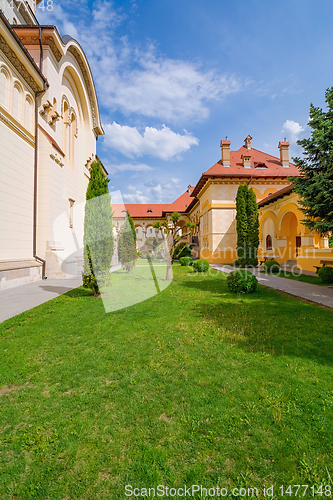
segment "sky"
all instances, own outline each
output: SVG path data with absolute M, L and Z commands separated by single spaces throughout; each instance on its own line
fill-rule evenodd
M 248 134 L 252 136 L 252 147 L 279 157 L 278 142 L 286 138 L 290 143 L 290 156 L 300 156 L 302 151 L 295 141 L 311 135 L 308 120 L 310 103 L 325 108 L 325 89 L 333 85 L 333 4 L 332 0 L 182 0 L 53 0 L 53 9 L 49 11 L 38 6 L 36 15 L 41 24 L 54 24 L 61 35 L 69 34 L 79 42 L 86 53 L 94 78 L 105 136 L 98 138 L 97 153 L 108 171 L 110 191 L 120 190 L 126 203 L 170 203 L 185 191 L 189 184 L 195 185 L 202 173 L 221 159 L 220 140 L 227 137 L 231 142 L 231 150 L 239 150 Z

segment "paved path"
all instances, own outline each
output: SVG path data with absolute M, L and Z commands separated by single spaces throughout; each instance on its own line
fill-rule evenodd
M 333 287 L 322 286 L 305 283 L 289 279 L 261 273 L 257 268 L 252 271 L 256 276 L 259 283 L 268 287 L 314 302 L 333 309 Z M 229 273 L 235 269 L 231 266 L 220 264 L 211 264 L 211 268 L 219 270 L 223 272 Z
M 4 321 L 12 317 L 39 305 L 46 302 L 79 286 L 82 284 L 82 277 L 80 276 L 71 279 L 53 279 L 41 280 L 26 284 L 6 289 L 0 291 L 0 322 Z

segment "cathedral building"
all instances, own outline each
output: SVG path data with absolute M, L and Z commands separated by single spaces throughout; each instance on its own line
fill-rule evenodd
M 39 279 L 43 276 L 51 278 L 69 277 L 77 274 L 82 260 L 82 241 L 77 241 L 77 235 L 82 235 L 82 218 L 75 218 L 75 207 L 84 201 L 89 178 L 89 166 L 96 156 L 96 141 L 99 135 L 103 135 L 96 92 L 92 74 L 85 53 L 77 41 L 66 35 L 61 37 L 55 26 L 40 26 L 35 16 L 36 1 L 21 2 L 2 0 L 3 8 L 0 14 L 0 171 L 1 178 L 0 189 L 0 277 L 1 289 Z M 60 217 L 62 222 L 64 238 L 72 238 L 75 243 L 72 253 L 60 258 L 66 243 L 62 237 L 55 239 L 54 226 Z

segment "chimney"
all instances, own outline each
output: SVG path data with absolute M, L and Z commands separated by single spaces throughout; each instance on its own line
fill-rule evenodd
M 245 140 L 244 143 L 245 141 L 245 146 L 247 149 L 251 149 L 251 143 L 252 137 L 249 135 L 248 135 Z
M 220 145 L 222 152 L 222 163 L 224 167 L 230 167 L 230 146 L 231 142 L 227 140 L 221 140 Z
M 278 147 L 280 151 L 280 160 L 282 167 L 283 167 L 289 168 L 289 142 L 286 142 L 286 138 L 283 142 L 281 141 L 279 142 Z
M 246 154 L 241 156 L 243 164 L 243 167 L 246 168 L 251 168 L 251 156 L 250 154 Z
M 187 188 L 187 191 L 190 195 L 191 193 L 191 189 L 192 187 L 190 183 Z

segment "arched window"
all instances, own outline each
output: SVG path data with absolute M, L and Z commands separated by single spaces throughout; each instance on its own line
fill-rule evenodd
M 72 111 L 70 118 L 70 122 L 69 141 L 69 156 L 71 169 L 74 170 L 74 160 L 75 144 L 76 124 L 76 117 L 74 113 Z
M 267 235 L 266 240 L 266 250 L 272 250 L 272 239 L 271 235 Z
M 19 84 L 15 82 L 13 92 L 13 116 L 20 121 L 21 121 L 22 117 L 22 90 Z
M 6 108 L 8 109 L 9 105 L 9 81 L 10 81 L 8 72 L 7 71 L 3 66 L 0 70 L 0 104 Z
M 31 132 L 33 129 L 33 102 L 31 97 L 30 96 L 26 96 L 25 102 L 24 119 L 24 123 L 26 128 Z
M 70 130 L 69 113 L 69 107 L 67 101 L 64 101 L 63 112 L 63 150 L 66 156 L 66 160 L 68 163 L 69 157 Z

